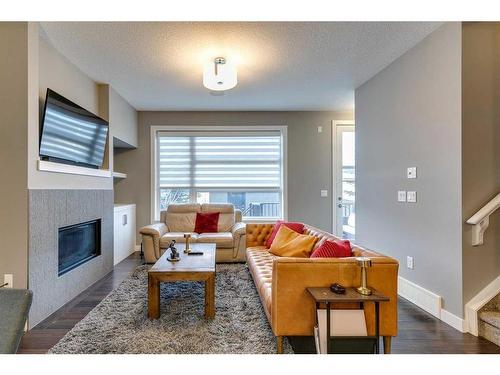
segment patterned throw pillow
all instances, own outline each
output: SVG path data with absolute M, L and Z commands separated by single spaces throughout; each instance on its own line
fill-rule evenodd
M 322 244 L 311 254 L 311 258 L 321 258 L 344 257 L 352 257 L 352 251 L 350 241 L 346 240 L 337 240 L 331 241 L 327 240 Z

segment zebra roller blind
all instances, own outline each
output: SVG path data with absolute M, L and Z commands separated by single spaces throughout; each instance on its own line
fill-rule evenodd
M 216 189 L 225 190 L 234 189 L 257 190 L 281 190 L 282 163 L 281 136 L 279 132 L 223 134 L 218 133 L 208 134 L 204 133 L 194 134 L 182 133 L 176 134 L 172 132 L 165 133 L 159 132 L 157 138 L 157 144 L 158 188 L 186 188 L 200 190 Z

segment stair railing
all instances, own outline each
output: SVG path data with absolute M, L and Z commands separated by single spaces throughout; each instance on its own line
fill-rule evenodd
M 499 193 L 485 205 L 475 214 L 471 218 L 467 220 L 467 224 L 473 225 L 472 232 L 472 246 L 478 246 L 483 244 L 484 233 L 487 228 L 489 224 L 489 218 L 500 206 L 500 193 Z

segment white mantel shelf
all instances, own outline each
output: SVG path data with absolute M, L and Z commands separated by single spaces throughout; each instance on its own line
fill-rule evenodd
M 57 173 L 70 174 L 90 176 L 98 177 L 107 178 L 111 177 L 111 173 L 109 170 L 88 168 L 84 167 L 52 162 L 43 160 L 38 160 L 38 170 L 41 171 L 53 172 Z
M 114 171 L 113 173 L 113 177 L 117 179 L 123 179 L 127 178 L 127 174 Z

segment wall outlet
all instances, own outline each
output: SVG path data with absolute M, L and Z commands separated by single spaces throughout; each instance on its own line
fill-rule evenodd
M 321 190 L 320 192 L 320 196 L 323 197 L 328 197 L 328 190 Z
M 323 131 L 323 127 L 322 126 L 318 126 L 317 129 L 318 133 L 322 133 Z
M 409 256 L 407 256 L 407 268 L 410 269 L 414 269 L 414 266 L 413 257 Z
M 416 179 L 417 177 L 417 167 L 408 167 L 407 170 L 407 178 L 410 179 Z
M 417 192 L 415 191 L 408 191 L 407 194 L 407 202 L 412 203 L 416 203 L 417 201 Z
M 4 274 L 4 284 L 8 284 L 3 288 L 13 288 L 13 274 Z
M 406 191 L 398 191 L 398 197 L 397 195 L 398 202 L 406 202 L 407 198 L 407 196 Z

